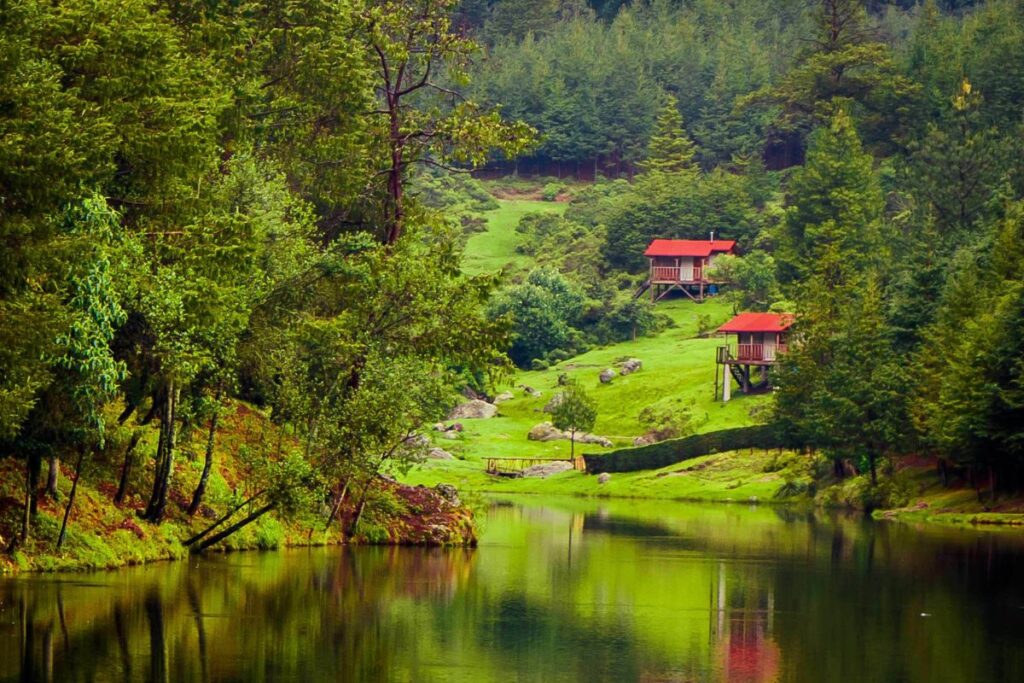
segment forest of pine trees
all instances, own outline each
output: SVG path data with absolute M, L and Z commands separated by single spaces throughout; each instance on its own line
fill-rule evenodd
M 98 454 L 132 465 L 139 432 L 159 431 L 144 516 L 154 523 L 165 518 L 181 433 L 208 427 L 207 470 L 224 400 L 238 396 L 265 408 L 301 447 L 267 453 L 257 462 L 259 510 L 289 510 L 330 489 L 366 492 L 388 459 L 407 463 L 417 456 L 409 436 L 444 413 L 454 391 L 518 364 L 643 332 L 657 321 L 629 297 L 643 267 L 642 248 L 653 237 L 736 238 L 745 256 L 732 265 L 742 305 L 795 311 L 801 343 L 782 366 L 774 415 L 795 444 L 878 478 L 903 454 L 929 454 L 992 495 L 1019 488 L 1024 458 L 1024 149 L 1024 1 L 863 3 L 853 0 L 562 2 L 555 0 L 334 0 L 243 2 L 100 0 L 51 4 L 29 0 L 7 5 L 0 17 L 0 456 L 18 459 L 26 480 L 21 540 L 29 538 L 40 496 L 53 495 L 62 458 L 78 476 Z M 495 277 L 461 274 L 458 229 L 407 186 L 424 174 L 474 167 L 600 180 L 555 223 L 522 226 L 551 247 L 537 250 L 544 270 L 500 290 Z M 517 303 L 539 298 L 541 344 L 516 331 Z M 202 485 L 190 495 L 194 512 L 205 495 Z M 111 444 L 113 426 L 133 436 Z

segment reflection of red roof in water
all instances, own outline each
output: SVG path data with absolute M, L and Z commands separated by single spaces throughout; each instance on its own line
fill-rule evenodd
M 755 313 L 748 312 L 741 313 L 719 328 L 719 332 L 731 333 L 764 332 L 778 332 L 786 330 L 793 324 L 794 318 L 793 314 L 763 313 Z
M 723 665 L 721 680 L 731 683 L 766 683 L 778 680 L 780 654 L 778 646 L 770 636 L 764 633 L 763 625 L 734 619 L 730 625 L 730 633 L 726 642 L 720 644 L 720 654 Z
M 734 249 L 735 241 L 729 240 L 688 240 L 654 239 L 643 254 L 648 257 L 662 256 L 671 257 L 706 257 L 714 253 L 725 253 L 730 252 Z

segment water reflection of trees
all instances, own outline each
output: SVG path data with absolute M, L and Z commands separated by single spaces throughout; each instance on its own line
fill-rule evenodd
M 472 571 L 473 553 L 465 551 L 418 551 L 389 548 L 344 552 L 334 550 L 231 557 L 189 568 L 167 565 L 131 572 L 133 581 L 90 584 L 78 581 L 40 580 L 0 582 L 0 600 L 5 616 L 14 615 L 14 623 L 0 629 L 0 680 L 49 681 L 135 680 L 157 681 L 271 679 L 282 676 L 301 679 L 385 680 L 390 658 L 403 647 L 404 629 L 387 628 L 393 600 L 438 603 L 449 602 Z
M 69 580 L 29 579 L 0 583 L 0 680 L 52 681 L 387 680 L 646 680 L 799 681 L 860 680 L 1024 680 L 1024 644 L 1009 636 L 1024 627 L 1024 587 L 1020 583 L 1024 553 L 1004 536 L 920 531 L 841 516 L 778 515 L 770 510 L 714 509 L 665 514 L 665 507 L 587 513 L 581 504 L 576 509 L 502 508 L 489 523 L 492 543 L 475 552 L 390 548 L 331 549 L 218 557 L 193 566 L 179 563 Z

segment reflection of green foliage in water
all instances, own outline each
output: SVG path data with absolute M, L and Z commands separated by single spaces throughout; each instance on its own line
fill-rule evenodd
M 758 507 L 681 505 L 661 501 L 531 500 L 491 507 L 481 547 L 474 551 L 389 548 L 319 549 L 236 555 L 87 576 L 82 581 L 48 580 L 0 582 L 0 600 L 15 622 L 30 624 L 24 641 L 15 627 L 0 631 L 0 678 L 44 679 L 51 660 L 54 680 L 165 677 L 169 680 L 251 680 L 255 679 L 432 681 L 727 680 L 753 670 L 749 680 L 826 681 L 873 680 L 950 681 L 1019 680 L 1024 670 L 1024 647 L 1012 638 L 993 638 L 1019 618 L 1006 611 L 1024 598 L 1015 577 L 1024 553 L 1016 536 L 973 534 L 933 527 L 921 530 Z

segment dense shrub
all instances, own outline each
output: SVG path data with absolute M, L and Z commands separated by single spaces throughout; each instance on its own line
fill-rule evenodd
M 772 424 L 722 430 L 675 439 L 636 448 L 622 449 L 599 455 L 584 454 L 588 473 L 595 474 L 606 472 L 623 472 L 656 469 L 709 454 L 749 448 L 771 449 L 785 447 L 781 436 Z

